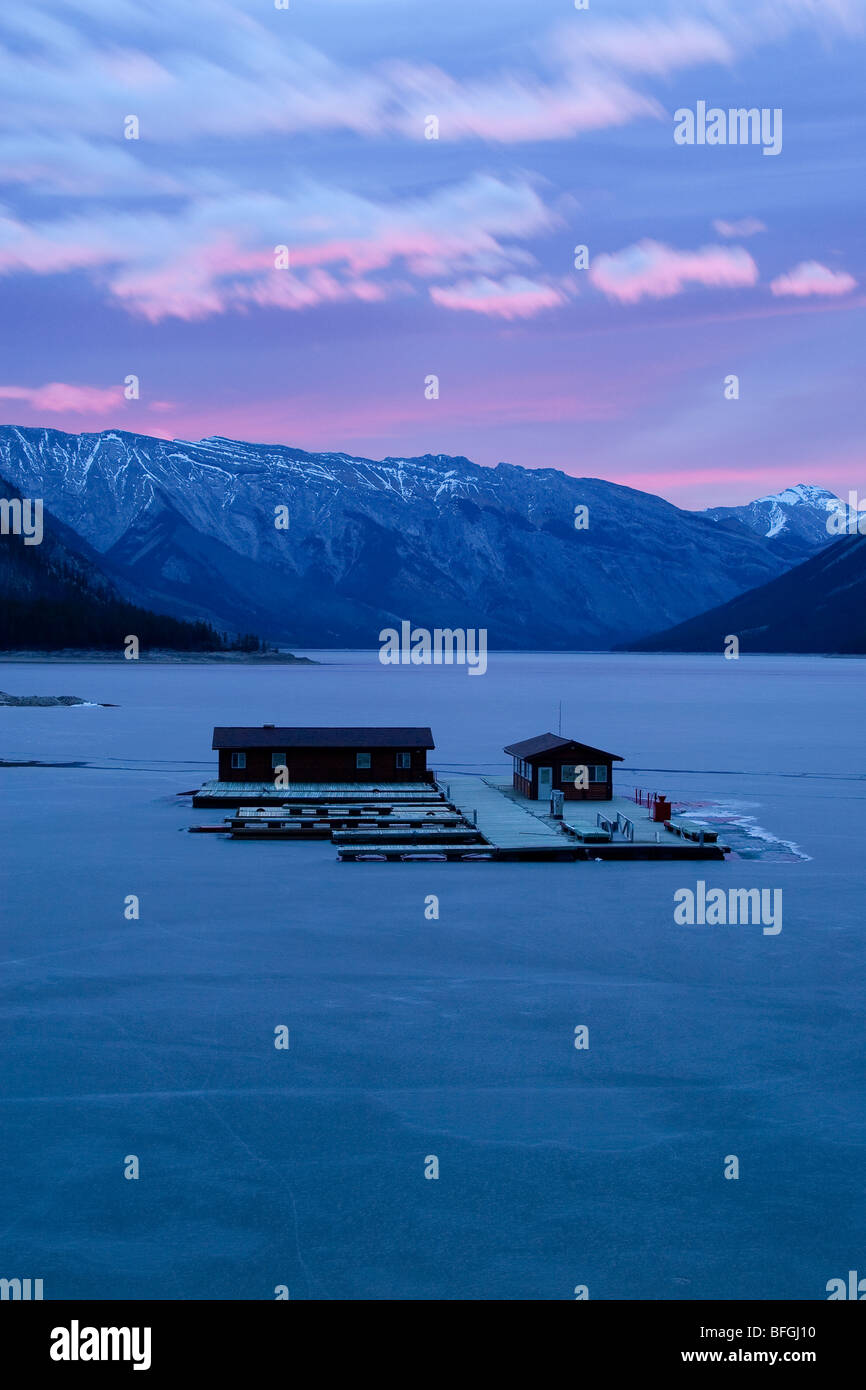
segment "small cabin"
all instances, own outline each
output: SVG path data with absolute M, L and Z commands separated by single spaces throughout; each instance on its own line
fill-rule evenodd
M 288 727 L 266 724 L 260 727 L 218 727 L 214 729 L 212 746 L 219 756 L 219 780 L 223 782 L 274 783 L 278 768 L 288 768 L 288 783 L 382 783 L 432 781 L 432 774 L 427 771 L 427 752 L 435 747 L 430 727 Z
M 503 750 L 513 758 L 513 788 L 529 799 L 543 801 L 548 799 L 553 790 L 561 790 L 566 800 L 611 800 L 613 795 L 612 778 L 612 763 L 623 759 L 618 755 L 556 735 L 547 733 L 508 746 Z

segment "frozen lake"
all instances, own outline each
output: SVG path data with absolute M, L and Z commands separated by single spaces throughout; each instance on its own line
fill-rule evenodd
M 46 1298 L 272 1299 L 279 1284 L 295 1299 L 562 1300 L 585 1284 L 592 1299 L 824 1299 L 827 1280 L 866 1268 L 864 1067 L 866 790 L 863 662 L 813 658 L 491 654 L 483 679 L 460 668 L 383 668 L 374 655 L 326 653 L 317 667 L 0 664 L 0 689 L 15 694 L 74 694 L 118 708 L 0 708 L 0 759 L 79 766 L 0 768 L 3 890 L 0 1276 L 43 1278 Z M 215 823 L 223 812 L 193 811 L 175 795 L 216 774 L 210 740 L 214 724 L 431 724 L 438 748 L 429 761 L 442 777 L 509 772 L 504 744 L 556 728 L 561 699 L 564 733 L 622 755 L 614 790 L 639 785 L 739 817 L 759 855 L 718 864 L 339 864 L 329 842 L 240 844 L 185 832 L 191 822 Z M 755 926 L 676 926 L 672 894 L 701 878 L 710 886 L 783 889 L 784 928 L 774 937 Z M 140 920 L 124 920 L 124 899 L 140 897 Z M 440 919 L 425 920 L 426 895 L 440 897 Z M 574 1049 L 575 1026 L 589 1027 L 589 1050 Z M 125 1156 L 139 1157 L 139 1180 L 124 1179 Z M 274 1049 L 277 1026 L 290 1028 L 290 1050 Z M 739 1157 L 739 1180 L 724 1179 L 727 1155 Z M 439 1180 L 424 1178 L 428 1155 L 439 1158 Z

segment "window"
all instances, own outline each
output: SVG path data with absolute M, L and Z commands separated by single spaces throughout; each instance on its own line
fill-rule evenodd
M 396 765 L 397 769 L 411 769 L 411 753 L 407 752 L 398 752 L 396 755 Z
M 584 785 L 595 783 L 607 783 L 609 774 L 606 765 L 567 765 L 563 764 L 560 769 L 562 785 L 577 786 L 576 779 L 580 773 L 580 783 Z
M 246 752 L 233 752 L 231 755 L 231 765 L 232 769 L 246 769 Z
M 287 765 L 287 754 L 284 752 L 272 752 L 271 757 L 271 766 L 273 770 Z
M 371 755 L 368 753 L 357 752 L 356 755 L 356 769 L 370 769 L 371 765 Z

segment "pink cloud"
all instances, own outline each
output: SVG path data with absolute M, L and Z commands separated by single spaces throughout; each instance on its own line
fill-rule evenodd
M 490 176 L 475 176 L 404 203 L 377 202 L 339 188 L 304 182 L 282 197 L 247 194 L 194 200 L 185 209 L 134 215 L 100 209 L 91 215 L 30 224 L 8 217 L 0 220 L 0 273 L 24 270 L 40 275 L 83 268 L 97 274 L 116 300 L 153 323 L 170 316 L 191 321 L 257 302 L 295 311 L 336 300 L 374 301 L 405 292 L 405 270 L 418 278 L 509 271 L 534 259 L 519 242 L 554 226 L 557 219 L 525 179 L 508 183 Z M 393 269 L 398 263 L 403 275 L 389 283 L 370 281 L 368 272 Z M 275 269 L 275 246 L 288 245 L 290 270 Z
M 680 67 L 709 62 L 728 63 L 734 58 L 734 49 L 719 29 L 704 21 L 680 20 L 673 22 L 653 19 L 648 21 L 609 23 L 594 26 L 564 25 L 556 31 L 556 45 L 573 63 L 591 60 L 630 71 L 661 75 Z
M 551 80 L 504 72 L 493 78 L 458 82 L 438 68 L 403 64 L 391 66 L 391 74 L 399 90 L 399 100 L 405 112 L 397 124 L 405 135 L 423 138 L 426 113 L 434 113 L 439 121 L 439 138 L 445 140 L 482 139 L 504 143 L 565 138 L 583 132 L 621 126 L 639 117 L 661 118 L 665 112 L 657 101 L 635 90 L 615 74 L 587 71 L 582 74 L 568 72 Z
M 456 77 L 436 67 L 399 58 L 406 45 L 401 25 L 382 19 L 380 49 L 363 46 L 360 62 L 332 56 L 302 38 L 296 27 L 257 0 L 230 0 L 215 7 L 212 0 L 149 0 L 146 7 L 96 0 L 58 7 L 54 0 L 29 0 L 29 5 L 0 12 L 0 24 L 11 29 L 14 41 L 0 46 L 0 83 L 19 130 L 56 140 L 57 147 L 42 177 L 66 181 L 61 143 L 65 138 L 92 137 L 99 151 L 115 148 L 126 113 L 140 115 L 143 140 L 171 145 L 201 137 L 233 138 L 264 133 L 343 129 L 364 136 L 397 133 L 423 142 L 427 114 L 440 115 L 441 139 L 558 139 L 663 113 L 657 101 L 631 85 L 633 79 L 706 64 L 730 64 L 737 55 L 797 27 L 810 26 L 822 33 L 856 27 L 857 0 L 749 0 L 742 15 L 735 0 L 706 5 L 712 17 L 603 21 L 587 14 L 543 31 L 535 44 L 527 46 L 525 69 L 497 69 L 485 62 L 479 71 Z M 393 40 L 396 49 L 385 56 L 385 45 Z M 141 178 L 152 177 L 143 161 Z
M 665 110 L 656 99 L 633 86 L 624 74 L 665 74 L 679 68 L 710 62 L 729 63 L 735 51 L 719 29 L 706 22 L 652 20 L 646 23 L 564 24 L 549 31 L 535 47 L 547 71 L 542 75 L 506 71 L 458 81 L 436 67 L 405 63 L 391 64 L 387 69 L 397 103 L 406 110 L 400 125 L 404 133 L 421 138 L 425 113 L 435 113 L 439 120 L 439 136 L 446 140 L 477 138 L 506 143 L 522 141 L 561 139 L 593 130 L 618 127 L 640 118 L 663 118 Z
M 293 28 L 261 21 L 231 5 L 222 5 L 219 25 L 213 23 L 212 0 L 150 0 L 147 18 L 139 16 L 131 28 L 125 6 L 101 5 L 98 44 L 84 30 L 54 22 L 40 26 L 38 45 L 0 51 L 0 81 L 22 130 L 53 135 L 59 130 L 104 140 L 128 112 L 140 115 L 143 139 L 171 143 L 201 135 L 220 137 L 307 130 L 349 129 L 363 135 L 398 132 L 411 139 L 424 140 L 427 115 L 438 114 L 442 140 L 481 138 L 503 142 L 566 138 L 583 131 L 619 126 L 638 117 L 663 115 L 657 101 L 632 87 L 622 74 L 660 74 L 688 64 L 729 60 L 730 47 L 719 31 L 706 23 L 653 21 L 645 24 L 569 25 L 547 32 L 526 57 L 533 65 L 522 71 L 485 65 L 477 74 L 457 77 L 433 65 L 400 58 L 398 52 L 379 62 L 347 63 L 304 41 Z M 144 51 L 159 36 L 159 61 Z M 62 160 L 54 161 L 62 178 Z
M 387 298 L 386 292 L 381 286 L 368 281 L 351 278 L 342 281 L 323 269 L 315 269 L 303 280 L 289 273 L 275 273 L 266 278 L 257 279 L 252 285 L 236 287 L 232 292 L 236 302 L 248 301 L 263 306 L 287 309 L 304 309 L 326 302 L 335 302 L 355 299 L 365 302 L 377 302 Z
M 773 280 L 769 286 L 774 296 L 806 297 L 815 295 L 836 297 L 848 293 L 856 287 L 857 280 L 847 272 L 833 270 L 816 261 L 801 262 L 791 271 Z
M 713 227 L 719 235 L 728 238 L 735 238 L 748 237 L 767 230 L 766 225 L 756 217 L 746 217 L 731 222 L 720 218 L 713 221 Z
M 591 264 L 590 281 L 609 297 L 631 305 L 644 297 L 665 298 L 680 294 L 689 283 L 712 287 L 735 288 L 754 285 L 758 278 L 758 270 L 753 258 L 741 247 L 706 246 L 696 251 L 681 251 L 650 240 L 644 240 L 617 253 L 600 255 Z
M 565 303 L 565 294 L 556 287 L 517 276 L 510 276 L 499 282 L 481 276 L 449 286 L 434 286 L 429 289 L 430 297 L 442 307 L 454 310 L 466 310 L 508 320 L 532 317 L 546 309 Z
M 20 401 L 37 410 L 55 413 L 69 412 L 85 414 L 106 411 L 124 400 L 122 385 L 103 388 L 77 385 L 59 382 L 52 382 L 39 387 L 25 387 L 10 385 L 0 386 L 0 399 Z

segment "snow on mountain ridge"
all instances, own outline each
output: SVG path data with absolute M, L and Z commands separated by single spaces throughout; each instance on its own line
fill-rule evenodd
M 339 484 L 346 478 L 369 490 L 385 489 L 407 502 L 422 494 L 436 499 L 444 493 L 478 492 L 478 483 L 466 473 L 482 467 L 464 459 L 460 460 L 465 469 L 463 477 L 453 467 L 454 459 L 446 455 L 424 456 L 419 458 L 391 457 L 376 461 L 340 452 L 323 452 L 314 454 L 283 445 L 256 445 L 211 435 L 197 442 L 177 440 L 173 442 L 189 452 L 210 451 L 224 459 L 228 472 L 252 466 L 263 472 L 270 468 L 287 470 L 300 478 Z M 443 464 L 449 465 L 443 476 L 441 469 Z
M 717 604 L 778 574 L 809 547 L 767 542 L 753 525 L 720 526 L 712 515 L 684 511 L 662 498 L 602 480 L 502 463 L 493 468 L 442 454 L 374 461 L 340 453 L 311 453 L 277 445 L 245 444 L 216 437 L 194 443 L 117 431 L 73 436 L 56 430 L 0 427 L 0 476 L 33 497 L 105 557 L 106 566 L 135 601 L 298 645 L 374 645 L 379 630 L 407 616 L 424 626 L 488 627 L 490 642 L 509 649 L 594 649 L 688 617 L 697 602 Z M 573 525 L 577 503 L 590 508 L 591 527 L 579 533 Z M 278 529 L 274 521 L 285 506 L 290 527 Z
M 770 494 L 738 507 L 714 507 L 703 513 L 717 522 L 735 520 L 767 539 L 774 540 L 780 537 L 806 543 L 810 553 L 829 543 L 834 538 L 827 530 L 827 516 L 841 505 L 839 498 L 825 488 L 807 484 L 797 484 L 776 494 Z
M 798 484 L 785 489 L 779 493 L 766 495 L 747 505 L 754 505 L 765 502 L 776 502 L 795 506 L 802 503 L 813 505 L 827 505 L 828 509 L 835 506 L 839 499 L 835 494 L 819 486 L 806 484 Z
M 436 505 L 448 499 L 478 493 L 481 475 L 491 492 L 498 492 L 501 481 L 478 465 L 444 456 L 374 461 L 339 453 L 311 454 L 281 446 L 255 445 L 214 437 L 198 442 L 159 439 L 112 430 L 97 434 L 69 435 L 50 430 L 7 428 L 0 450 L 0 467 L 12 481 L 40 491 L 50 509 L 100 551 L 111 549 L 139 514 L 162 496 L 192 526 L 218 536 L 224 543 L 247 554 L 249 518 L 227 518 L 237 507 L 254 514 L 287 504 L 298 519 L 320 509 L 323 489 L 334 495 L 345 488 L 370 495 L 385 494 L 402 504 L 426 502 Z

